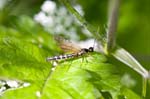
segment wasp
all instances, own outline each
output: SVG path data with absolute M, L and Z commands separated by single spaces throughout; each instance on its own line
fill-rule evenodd
M 49 57 L 45 60 L 49 61 L 53 61 L 54 59 L 54 61 L 66 59 L 69 59 L 82 56 L 88 53 L 93 52 L 94 52 L 94 47 L 85 48 L 81 48 L 81 47 L 67 40 L 66 40 L 63 38 L 59 36 L 55 37 L 55 39 L 59 45 L 62 50 L 62 51 L 67 52 L 71 52 L 71 54 L 68 54 L 60 55 L 52 57 Z

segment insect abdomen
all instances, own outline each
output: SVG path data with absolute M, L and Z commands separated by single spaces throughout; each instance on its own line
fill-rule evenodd
M 87 49 L 82 49 L 80 52 L 76 53 L 63 55 L 51 57 L 46 59 L 48 60 L 46 61 L 56 60 L 67 59 L 81 56 L 89 52 L 89 50 Z
M 48 58 L 47 57 L 47 61 L 56 60 L 66 59 L 75 57 L 77 55 L 75 54 L 68 54 L 64 55 L 56 56 Z

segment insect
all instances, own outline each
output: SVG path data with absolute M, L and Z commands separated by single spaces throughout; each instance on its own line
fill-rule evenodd
M 50 61 L 56 60 L 54 61 L 60 60 L 73 58 L 82 56 L 88 53 L 93 52 L 94 52 L 94 47 L 85 48 L 81 48 L 73 43 L 64 39 L 61 37 L 55 37 L 55 39 L 58 43 L 61 49 L 65 52 L 71 52 L 71 54 L 67 54 L 55 56 L 53 57 L 49 57 L 45 60 Z

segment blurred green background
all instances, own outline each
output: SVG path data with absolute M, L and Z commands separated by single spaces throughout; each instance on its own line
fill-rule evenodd
M 149 3 L 150 5 L 150 0 L 120 0 L 121 2 L 119 12 L 119 18 L 117 32 L 116 31 L 117 37 L 117 43 L 122 47 L 129 51 L 148 71 L 150 68 L 150 32 L 150 10 Z M 18 29 L 18 31 L 22 31 L 17 26 L 18 24 L 22 24 L 20 19 L 20 23 L 17 18 L 21 18 L 22 20 L 27 17 L 31 19 L 33 19 L 36 13 L 37 14 L 41 10 L 41 6 L 44 2 L 44 0 L 0 0 L 1 7 L 0 12 L 0 27 Z M 84 16 L 87 21 L 93 25 L 98 27 L 99 26 L 105 27 L 107 25 L 107 21 L 108 15 L 107 17 L 108 0 L 70 0 L 70 1 L 73 5 L 75 4 L 79 4 L 82 8 L 84 12 Z M 131 78 L 135 80 L 135 85 L 130 87 L 136 92 L 136 93 L 141 94 L 142 86 L 142 77 L 134 71 L 125 65 L 121 63 L 114 59 L 110 58 L 111 62 L 117 66 L 119 70 L 120 68 L 120 72 L 122 76 L 125 74 L 129 74 Z M 42 27 L 41 25 L 38 27 L 33 27 L 35 28 L 28 29 L 28 25 L 32 26 L 33 24 L 34 23 L 25 21 L 29 24 L 26 24 L 22 27 L 20 28 L 27 30 L 27 32 L 37 32 L 41 31 Z M 58 7 L 62 6 L 60 2 L 56 1 Z M 81 34 L 78 34 L 79 37 L 84 35 L 80 33 Z M 147 94 L 147 99 L 150 95 Z M 3 32 L 1 28 L 0 33 Z M 150 92 L 149 88 L 147 92 Z M 3 2 L 5 2 L 4 4 L 3 6 Z M 64 16 L 59 16 L 62 17 Z M 148 88 L 150 87 L 149 85 Z

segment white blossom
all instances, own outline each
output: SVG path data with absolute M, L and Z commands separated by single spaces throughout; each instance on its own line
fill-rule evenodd
M 41 7 L 41 11 L 37 14 L 34 17 L 35 21 L 36 21 L 42 25 L 45 29 L 47 31 L 54 34 L 54 33 L 57 34 L 64 34 L 69 37 L 70 37 L 74 40 L 76 40 L 80 38 L 77 35 L 77 31 L 81 31 L 82 33 L 82 27 L 81 29 L 79 28 L 81 25 L 76 19 L 76 18 L 71 15 L 64 6 L 61 6 L 57 7 L 56 3 L 53 1 L 47 1 L 49 0 L 45 1 Z M 80 5 L 76 5 L 74 8 L 82 15 L 84 15 L 83 10 L 82 12 L 82 7 Z M 85 35 L 90 36 L 86 34 L 88 34 L 89 33 L 84 33 Z M 85 32 L 84 30 L 83 32 Z
M 34 17 L 35 20 L 40 23 L 44 26 L 46 27 L 52 25 L 53 24 L 53 20 L 52 17 L 45 16 L 47 15 L 43 12 L 41 12 L 36 15 Z
M 41 5 L 41 10 L 44 12 L 48 13 L 52 13 L 50 14 L 54 13 L 54 12 L 56 8 L 56 3 L 52 1 L 47 0 L 47 2 L 46 0 L 42 6 Z
M 13 88 L 15 88 L 19 87 L 19 85 L 17 81 L 13 80 L 9 80 L 5 83 L 8 83 L 6 84 Z

